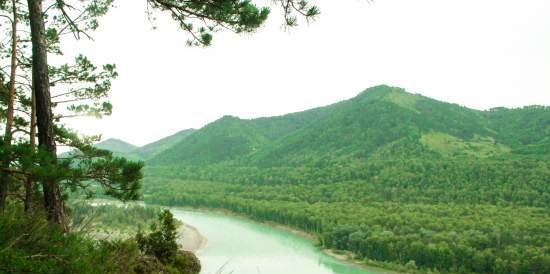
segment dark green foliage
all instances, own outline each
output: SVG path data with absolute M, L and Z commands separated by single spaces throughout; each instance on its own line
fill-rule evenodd
M 173 240 L 175 235 L 174 226 L 174 221 L 166 211 L 159 215 L 163 221 L 160 226 L 163 230 L 160 242 L 154 232 L 147 236 L 155 244 L 169 244 L 172 259 L 165 263 L 156 257 L 143 254 L 140 249 L 143 245 L 131 238 L 126 240 L 98 241 L 90 239 L 82 233 L 73 232 L 68 234 L 61 230 L 59 226 L 49 223 L 45 219 L 23 213 L 19 207 L 10 207 L 6 214 L 0 215 L 0 273 L 64 274 L 80 273 L 85 274 L 158 274 L 162 273 L 175 274 L 196 274 L 200 272 L 200 261 L 191 253 L 177 250 L 177 246 Z M 144 217 L 143 213 L 150 210 L 144 209 L 136 211 Z M 79 211 L 78 206 L 74 210 Z M 168 238 L 173 239 L 165 242 Z
M 174 259 L 172 263 L 173 267 L 173 272 L 178 274 L 177 270 L 181 271 L 183 270 L 182 274 L 195 274 L 200 273 L 201 269 L 201 265 L 199 260 L 194 253 L 187 251 L 182 251 L 180 250 Z
M 158 223 L 151 224 L 151 233 L 144 235 L 141 232 L 136 235 L 136 240 L 141 251 L 148 255 L 154 256 L 162 262 L 166 263 L 172 261 L 176 254 L 177 254 L 178 248 L 176 241 L 177 233 L 177 224 L 170 211 L 165 210 L 159 215 Z
M 148 4 L 154 9 L 168 12 L 174 20 L 178 23 L 182 30 L 187 31 L 192 37 L 188 42 L 189 45 L 200 45 L 207 46 L 211 44 L 212 38 L 212 33 L 224 29 L 229 29 L 236 33 L 247 32 L 253 32 L 263 24 L 271 11 L 268 7 L 259 7 L 253 1 L 247 0 L 220 0 L 209 2 L 198 0 L 183 1 L 177 0 L 148 0 Z M 318 8 L 309 4 L 307 0 L 277 0 L 272 2 L 282 7 L 286 26 L 296 26 L 298 21 L 296 14 L 309 20 L 319 14 Z
M 200 272 L 201 268 L 200 263 L 197 258 L 193 253 L 178 250 L 178 246 L 176 241 L 177 233 L 177 224 L 172 214 L 169 210 L 163 210 L 158 217 L 158 222 L 151 224 L 151 232 L 147 234 L 140 232 L 136 235 L 136 241 L 141 251 L 147 255 L 152 256 L 165 265 L 169 274 L 195 274 Z
M 139 162 L 130 161 L 122 157 L 114 156 L 112 152 L 98 148 L 92 145 L 94 138 L 89 138 L 81 139 L 73 132 L 62 127 L 56 128 L 57 142 L 66 144 L 77 149 L 60 157 L 56 163 L 56 167 L 49 167 L 42 164 L 39 168 L 47 174 L 52 174 L 56 176 L 55 180 L 61 182 L 61 186 L 72 191 L 81 191 L 85 192 L 91 196 L 95 194 L 93 190 L 93 186 L 100 186 L 106 195 L 125 201 L 138 199 L 141 185 L 143 162 Z
M 154 8 L 170 12 L 173 19 L 177 21 L 182 29 L 189 32 L 194 38 L 188 42 L 192 45 L 198 44 L 210 45 L 212 38 L 211 32 L 215 30 L 221 26 L 229 28 L 237 32 L 250 32 L 256 29 L 266 20 L 269 13 L 269 8 L 260 8 L 248 0 L 235 1 L 233 0 L 223 0 L 214 2 L 194 1 L 160 0 L 149 0 L 148 3 Z M 204 23 L 199 27 L 194 26 L 191 19 L 198 14 L 204 19 Z
M 89 194 L 94 194 L 91 186 L 100 186 L 104 194 L 123 200 L 135 200 L 139 197 L 140 181 L 143 175 L 141 171 L 144 163 L 128 161 L 124 158 L 113 156 L 111 152 L 94 148 L 90 144 L 77 139 L 72 139 L 72 133 L 60 129 L 59 139 L 63 139 L 67 142 L 72 141 L 72 145 L 81 149 L 73 155 L 66 155 L 55 162 L 51 160 L 51 155 L 41 149 L 35 149 L 27 143 L 19 143 L 7 146 L 0 139 L 0 151 L 7 161 L 17 163 L 19 167 L 12 169 L 18 180 L 27 177 L 35 181 L 54 179 L 59 182 L 63 189 L 69 191 L 83 191 Z M 21 188 L 22 184 L 12 186 L 17 190 Z
M 485 113 L 489 120 L 490 126 L 498 131 L 498 141 L 502 142 L 514 147 L 521 147 L 521 145 L 535 145 L 539 143 L 545 143 L 544 147 L 548 148 L 548 143 L 550 140 L 550 107 L 546 106 L 529 106 L 523 108 L 513 109 L 499 108 L 491 109 L 489 112 Z
M 514 193 L 503 193 L 481 185 L 478 189 L 473 182 L 465 191 L 459 186 L 406 185 L 406 181 L 395 180 L 401 185 L 387 185 L 383 182 L 358 181 L 315 185 L 265 185 L 163 180 L 156 177 L 146 184 L 147 202 L 176 206 L 210 207 L 228 209 L 262 221 L 271 221 L 292 226 L 318 235 L 323 247 L 353 251 L 359 258 L 404 264 L 414 260 L 415 265 L 423 269 L 437 269 L 442 272 L 459 273 L 546 273 L 550 270 L 550 250 L 547 244 L 550 240 L 550 213 L 547 208 L 520 206 L 510 202 L 494 205 L 489 201 L 494 196 L 513 199 Z
M 25 273 L 42 274 L 87 273 L 91 274 L 102 273 L 134 273 L 133 268 L 140 255 L 137 245 L 131 241 L 97 242 L 89 240 L 78 234 L 65 235 L 59 227 L 48 223 L 40 217 L 24 215 L 19 209 L 10 209 L 8 214 L 0 215 L 0 273 Z

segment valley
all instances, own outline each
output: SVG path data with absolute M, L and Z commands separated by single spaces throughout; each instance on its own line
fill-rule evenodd
M 550 212 L 548 208 L 550 204 L 550 108 L 545 106 L 533 106 L 516 109 L 497 108 L 486 111 L 480 111 L 431 99 L 389 86 L 379 86 L 366 90 L 354 98 L 328 106 L 282 116 L 247 120 L 226 116 L 186 136 L 152 156 L 139 158 L 146 162 L 144 186 L 145 202 L 170 206 L 184 206 L 226 209 L 262 221 L 270 221 L 290 226 L 317 235 L 324 248 L 352 251 L 359 260 L 405 271 L 459 273 L 545 273 L 550 271 Z M 139 149 L 134 148 L 130 153 L 137 156 Z M 124 157 L 128 151 L 114 151 Z
M 0 274 L 550 274 L 550 42 L 548 33 L 550 1 L 435 1 L 206 0 L 146 0 L 141 2 L 109 0 L 0 0 L 0 265 Z

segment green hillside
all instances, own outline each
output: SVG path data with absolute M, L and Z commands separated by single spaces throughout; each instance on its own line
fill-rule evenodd
M 142 159 L 149 159 L 164 151 L 188 137 L 197 130 L 194 129 L 186 129 L 164 138 L 136 149 L 133 153 L 138 155 Z
M 173 146 L 168 150 L 154 157 L 150 162 L 153 163 L 165 164 L 174 163 L 174 161 L 198 165 L 211 164 L 235 159 L 243 155 L 247 155 L 268 142 L 264 136 L 255 132 L 253 127 L 247 123 L 235 117 L 226 116 L 210 124 Z
M 550 107 L 546 106 L 529 106 L 524 108 L 514 109 L 498 108 L 492 109 L 485 114 L 489 121 L 489 125 L 496 131 L 496 136 L 497 140 L 514 148 L 516 153 L 524 154 L 528 154 L 550 155 Z
M 260 220 L 285 224 L 317 235 L 323 247 L 351 251 L 357 258 L 369 263 L 413 273 L 550 273 L 550 267 L 550 202 L 550 107 L 533 106 L 516 109 L 499 108 L 481 111 L 439 101 L 389 86 L 379 86 L 366 90 L 354 98 L 328 106 L 283 116 L 246 120 L 227 116 L 206 126 L 149 161 L 144 185 L 144 197 L 147 202 L 175 206 L 189 206 L 227 209 Z
M 365 162 L 396 143 L 413 141 L 419 147 L 414 150 L 424 149 L 424 155 L 450 157 L 459 156 L 490 157 L 509 153 L 524 154 L 541 154 L 547 146 L 550 133 L 550 107 L 528 107 L 521 109 L 494 109 L 490 111 L 480 111 L 438 101 L 419 95 L 407 93 L 402 89 L 385 86 L 379 86 L 368 89 L 352 99 L 328 106 L 284 116 L 246 120 L 228 116 L 216 121 L 197 131 L 192 137 L 175 144 L 171 149 L 152 158 L 148 163 L 154 166 L 177 165 L 188 166 L 223 165 L 232 166 L 263 167 L 302 166 L 307 167 L 348 164 L 352 162 Z M 392 155 L 386 155 L 390 160 Z
M 275 142 L 263 150 L 251 161 L 265 166 L 314 163 L 320 160 L 327 162 L 339 162 L 353 160 L 364 161 L 379 148 L 401 139 L 410 137 L 417 138 L 424 132 L 438 131 L 465 138 L 472 138 L 476 134 L 483 135 L 488 134 L 485 124 L 479 119 L 480 113 L 454 105 L 438 102 L 422 96 L 409 94 L 400 89 L 383 86 L 368 89 L 353 99 L 331 106 L 330 114 L 306 126 Z
M 187 139 L 177 143 L 164 153 L 160 153 L 147 162 L 153 165 L 161 165 L 177 163 L 186 163 L 196 165 L 212 164 L 243 159 L 246 156 L 253 155 L 274 141 L 280 139 L 323 116 L 328 114 L 327 108 L 321 108 L 277 117 L 262 118 L 250 120 L 244 120 L 231 116 L 225 116 L 199 130 Z

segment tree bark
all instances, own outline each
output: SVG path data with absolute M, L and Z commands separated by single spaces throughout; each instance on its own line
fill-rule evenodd
M 14 115 L 15 79 L 16 81 L 17 63 L 17 27 L 18 21 L 16 0 L 12 0 L 12 10 L 13 10 L 12 27 L 11 60 L 10 80 L 7 95 L 7 104 L 6 125 L 4 139 L 6 146 L 10 146 L 12 141 L 12 134 Z M 7 193 L 10 176 L 3 172 L 0 176 L 0 212 L 4 211 L 6 204 Z M 9 168 L 10 160 L 10 155 L 4 155 L 2 161 L 2 168 Z
M 32 87 L 31 102 L 31 108 L 30 131 L 29 138 L 30 145 L 34 152 L 36 148 L 36 109 L 35 94 L 34 87 Z M 24 209 L 26 213 L 31 212 L 33 201 L 33 197 L 35 194 L 35 190 L 34 183 L 32 178 L 28 177 L 25 183 L 25 200 Z
M 49 153 L 49 163 L 42 163 L 46 166 L 55 166 L 57 160 L 53 118 L 51 107 L 51 98 L 50 94 L 46 43 L 45 38 L 45 26 L 42 5 L 43 0 L 28 0 L 29 16 L 31 30 L 32 52 L 32 68 L 33 84 L 36 102 L 36 109 L 39 149 Z M 58 181 L 55 179 L 47 179 L 42 182 L 46 212 L 49 221 L 63 225 L 66 230 L 65 221 L 64 206 Z

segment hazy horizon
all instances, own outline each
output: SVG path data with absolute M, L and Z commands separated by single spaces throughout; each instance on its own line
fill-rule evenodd
M 550 2 L 542 0 L 535 0 L 524 3 L 513 1 L 462 1 L 458 3 L 444 3 L 434 0 L 407 1 L 403 0 L 369 1 L 350 0 L 343 2 L 318 2 L 322 12 L 317 20 L 287 31 L 281 28 L 281 19 L 276 8 L 265 26 L 253 34 L 237 35 L 230 33 L 215 33 L 212 48 L 189 48 L 185 46 L 186 36 L 167 16 L 157 15 L 155 31 L 145 15 L 145 2 L 137 6 L 134 1 L 116 1 L 116 7 L 100 20 L 101 28 L 93 34 L 95 41 L 66 42 L 64 50 L 68 59 L 81 51 L 98 64 L 116 62 L 120 77 L 114 81 L 111 98 L 114 108 L 113 116 L 96 121 L 90 118 L 67 121 L 68 125 L 84 134 L 102 134 L 105 139 L 113 137 L 141 146 L 188 128 L 199 128 L 225 115 L 231 115 L 245 119 L 281 115 L 327 105 L 353 97 L 367 88 L 383 84 L 395 86 L 439 100 L 481 110 L 497 107 L 515 107 L 550 104 L 550 27 Z

